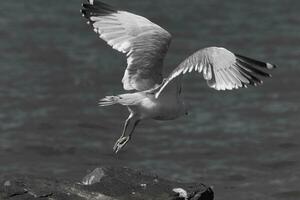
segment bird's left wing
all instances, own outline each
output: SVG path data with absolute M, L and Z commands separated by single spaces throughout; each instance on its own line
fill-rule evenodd
M 107 42 L 113 48 L 127 55 L 127 67 L 122 80 L 124 89 L 127 90 L 147 90 L 161 83 L 162 79 L 162 72 L 163 60 L 167 52 L 171 39 L 170 33 L 143 17 L 129 12 L 116 9 L 109 5 L 97 0 L 88 0 L 88 3 L 83 3 L 82 15 L 87 18 L 94 29 L 95 32 L 99 34 L 100 38 Z
M 207 82 L 208 86 L 217 90 L 229 90 L 236 89 L 250 85 L 257 85 L 262 84 L 262 80 L 261 80 L 256 76 L 258 75 L 266 77 L 270 77 L 272 76 L 261 69 L 270 69 L 275 68 L 275 65 L 270 64 L 255 60 L 241 55 L 235 54 L 224 48 L 216 47 L 209 47 L 200 50 L 196 52 L 192 55 L 183 61 L 164 81 L 155 96 L 158 97 L 168 83 L 173 79 L 188 72 L 194 71 L 200 73 L 202 72 L 204 78 Z

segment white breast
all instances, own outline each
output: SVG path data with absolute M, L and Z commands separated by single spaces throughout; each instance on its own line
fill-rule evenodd
M 157 100 L 154 96 L 154 95 L 147 98 L 146 98 L 142 101 L 139 107 L 140 115 L 141 113 L 142 118 L 151 118 L 161 120 L 168 120 L 177 118 L 179 113 L 178 113 L 180 109 L 179 108 L 180 105 L 178 100 L 176 96 L 174 95 L 164 95 L 160 96 Z

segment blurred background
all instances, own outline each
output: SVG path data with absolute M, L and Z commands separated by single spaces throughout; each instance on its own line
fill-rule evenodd
M 97 108 L 97 101 L 104 96 L 122 93 L 121 79 L 126 65 L 125 56 L 112 49 L 93 32 L 81 15 L 81 0 L 58 1 L 26 0 L 1 1 L 0 8 L 0 174 L 11 173 L 20 173 L 78 180 L 89 170 L 101 165 L 125 166 L 157 173 L 159 177 L 191 182 L 201 182 L 213 186 L 217 199 L 265 199 L 300 199 L 300 96 L 299 92 L 300 18 L 300 1 L 263 0 L 227 0 L 143 0 L 105 0 L 110 4 L 141 15 L 160 25 L 173 35 L 173 40 L 165 61 L 165 73 L 168 73 L 185 58 L 197 50 L 209 46 L 222 46 L 240 54 L 276 64 L 278 68 L 272 72 L 273 78 L 265 81 L 262 87 L 223 92 L 209 89 L 201 76 L 192 75 L 185 78 L 183 88 L 185 99 L 192 106 L 191 115 L 169 122 L 143 121 L 136 130 L 133 139 L 126 149 L 117 155 L 113 154 L 112 147 L 121 132 L 124 121 L 128 115 L 126 108 L 119 106 Z

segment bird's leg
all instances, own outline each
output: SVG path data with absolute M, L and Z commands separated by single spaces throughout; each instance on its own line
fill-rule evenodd
M 131 136 L 135 128 L 140 120 L 136 117 L 132 115 L 130 115 L 125 122 L 122 134 L 120 137 L 116 142 L 113 148 L 113 151 L 116 153 L 128 143 L 131 138 Z M 131 124 L 132 125 L 131 129 L 128 135 L 129 136 L 125 136 L 128 128 Z
M 123 138 L 124 137 L 129 124 L 131 118 L 132 118 L 134 117 L 130 114 L 128 118 L 126 119 L 123 129 L 123 131 L 119 139 Z
M 114 152 L 117 153 L 117 151 L 116 151 L 119 145 L 126 140 L 125 134 L 129 124 L 130 120 L 133 116 L 130 114 L 128 118 L 126 119 L 123 129 L 123 131 L 120 137 L 116 142 L 113 148 Z

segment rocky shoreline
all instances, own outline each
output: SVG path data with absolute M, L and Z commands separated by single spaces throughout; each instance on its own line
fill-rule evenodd
M 36 177 L 32 176 L 9 174 L 11 175 L 2 175 L 0 178 L 0 199 L 18 200 L 37 199 L 60 200 L 213 200 L 214 194 L 211 188 L 201 183 L 196 184 L 188 183 L 182 183 L 171 181 L 158 177 L 158 176 L 124 167 L 100 167 L 95 169 L 80 181 L 76 182 L 71 182 L 67 180 L 59 180 L 54 177 Z

